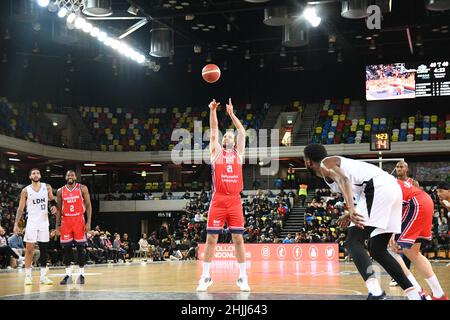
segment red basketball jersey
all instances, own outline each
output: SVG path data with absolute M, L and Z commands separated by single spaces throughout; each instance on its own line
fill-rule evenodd
M 240 194 L 243 188 L 242 167 L 242 161 L 239 155 L 235 149 L 230 150 L 222 149 L 211 164 L 213 186 L 211 191 L 223 194 L 232 195 Z
M 406 181 L 398 180 L 400 179 L 397 180 L 402 190 L 403 200 L 405 202 L 407 202 L 413 198 L 421 195 L 426 192 L 421 189 L 418 187 L 413 185 L 413 179 L 409 177 Z
M 62 216 L 75 216 L 84 215 L 85 207 L 81 189 L 81 186 L 78 182 L 72 190 L 71 190 L 65 186 L 62 189 Z

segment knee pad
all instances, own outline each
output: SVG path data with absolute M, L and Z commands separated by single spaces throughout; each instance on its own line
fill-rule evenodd
M 38 245 L 39 245 L 40 255 L 39 260 L 40 262 L 40 266 L 44 268 L 47 266 L 48 252 L 48 242 L 39 242 Z
M 85 245 L 83 244 L 77 244 L 76 249 L 77 247 L 78 264 L 80 267 L 84 267 L 86 260 L 86 252 Z

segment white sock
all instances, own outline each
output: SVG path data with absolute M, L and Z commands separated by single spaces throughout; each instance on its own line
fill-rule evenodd
M 80 266 L 79 271 L 80 275 L 83 275 L 84 277 L 84 267 L 81 268 Z
M 437 298 L 440 298 L 445 295 L 440 284 L 435 274 L 433 276 L 427 279 L 425 279 L 427 283 L 430 287 L 433 293 L 433 296 Z
M 41 278 L 45 276 L 47 273 L 47 268 L 41 268 L 40 270 L 40 274 Z
M 408 300 L 421 300 L 421 297 L 418 290 L 414 287 L 412 287 L 405 290 L 405 293 L 408 298 Z
M 31 277 L 32 268 L 25 268 L 25 275 Z
M 203 264 L 203 268 L 202 277 L 209 278 L 210 276 L 210 268 L 211 262 L 205 262 L 204 260 Z
M 374 296 L 379 296 L 383 294 L 383 292 L 377 279 L 375 278 L 370 278 L 366 281 L 366 285 L 369 293 L 370 293 Z
M 419 292 L 422 291 L 422 287 L 420 285 L 417 281 L 412 273 L 410 273 L 407 277 L 413 285 Z
M 68 276 L 71 276 L 72 274 L 72 269 L 70 266 L 65 268 L 66 272 L 67 277 Z
M 244 263 L 239 263 L 239 269 L 240 273 L 239 274 L 239 278 L 247 278 L 246 269 L 246 262 L 242 262 Z

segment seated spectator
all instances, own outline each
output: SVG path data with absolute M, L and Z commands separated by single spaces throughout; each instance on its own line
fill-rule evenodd
M 167 194 L 165 190 L 163 193 L 164 194 L 162 194 L 160 199 L 163 200 L 167 200 Z
M 16 235 L 17 234 L 12 234 L 8 239 L 8 243 L 9 245 L 12 249 L 19 257 L 23 257 L 24 255 L 25 250 L 22 235 L 22 231 L 18 231 L 20 232 Z M 22 265 L 17 265 L 18 267 L 22 267 Z
M 124 233 L 122 241 L 122 246 L 124 250 L 125 248 L 126 253 L 125 254 L 125 260 L 131 260 L 131 259 L 133 255 L 133 251 L 132 244 L 127 233 Z
M 120 234 L 116 234 L 115 237 L 113 244 L 113 248 L 115 249 L 116 257 L 115 262 L 120 261 L 125 262 L 125 258 L 126 250 L 122 247 L 122 243 L 120 239 Z
M 183 196 L 184 199 L 190 199 L 190 193 L 187 191 L 186 191 Z
M 293 243 L 294 241 L 295 240 L 291 238 L 291 234 L 289 232 L 286 237 L 282 242 L 283 243 Z
M 150 239 L 148 243 L 151 246 L 152 254 L 153 261 L 165 261 L 163 253 L 163 249 L 160 244 L 160 242 L 157 238 L 157 236 L 156 232 L 153 232 Z
M 11 260 L 11 256 L 20 261 L 17 263 L 22 264 L 24 258 L 16 254 L 8 244 L 6 236 L 5 229 L 2 227 L 0 227 L 0 253 L 4 258 L 2 264 L 2 269 L 8 268 L 8 269 L 12 267 L 10 266 Z
M 200 223 L 204 222 L 204 218 L 200 211 L 196 211 L 198 212 L 195 214 L 194 220 L 196 223 Z
M 151 251 L 151 247 L 148 242 L 146 233 L 144 233 L 138 243 L 139 247 L 139 252 L 143 252 L 145 255 L 145 260 L 143 261 L 146 261 L 148 254 L 150 257 L 152 253 Z

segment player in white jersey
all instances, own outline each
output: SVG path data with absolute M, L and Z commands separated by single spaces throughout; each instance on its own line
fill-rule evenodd
M 50 203 L 52 214 L 56 214 L 57 209 L 51 186 L 40 182 L 41 176 L 39 169 L 34 168 L 30 170 L 29 177 L 32 183 L 24 188 L 21 193 L 19 205 L 17 210 L 14 228 L 14 233 L 18 234 L 20 230 L 18 224 L 22 217 L 25 207 L 27 208 L 27 220 L 24 238 L 24 242 L 26 242 L 25 261 L 25 285 L 32 285 L 31 271 L 32 259 L 34 252 L 35 243 L 38 241 L 40 253 L 40 283 L 48 285 L 54 284 L 47 276 L 47 251 L 49 239 L 49 231 L 48 204 Z
M 382 300 L 386 299 L 385 293 L 381 288 L 370 259 L 364 247 L 365 240 L 369 241 L 369 252 L 373 259 L 379 263 L 397 282 L 404 291 L 408 298 L 412 300 L 422 300 L 419 292 L 407 278 L 398 262 L 390 255 L 387 249 L 392 234 L 401 232 L 402 202 L 402 192 L 395 178 L 379 168 L 371 164 L 342 157 L 334 156 L 328 157 L 325 147 L 319 144 L 310 144 L 304 148 L 304 158 L 306 167 L 312 174 L 323 178 L 333 191 L 342 193 L 348 209 L 348 213 L 341 217 L 338 222 L 341 227 L 347 227 L 350 223 L 346 243 L 347 249 L 351 254 L 358 270 L 366 283 L 369 293 L 368 300 Z

